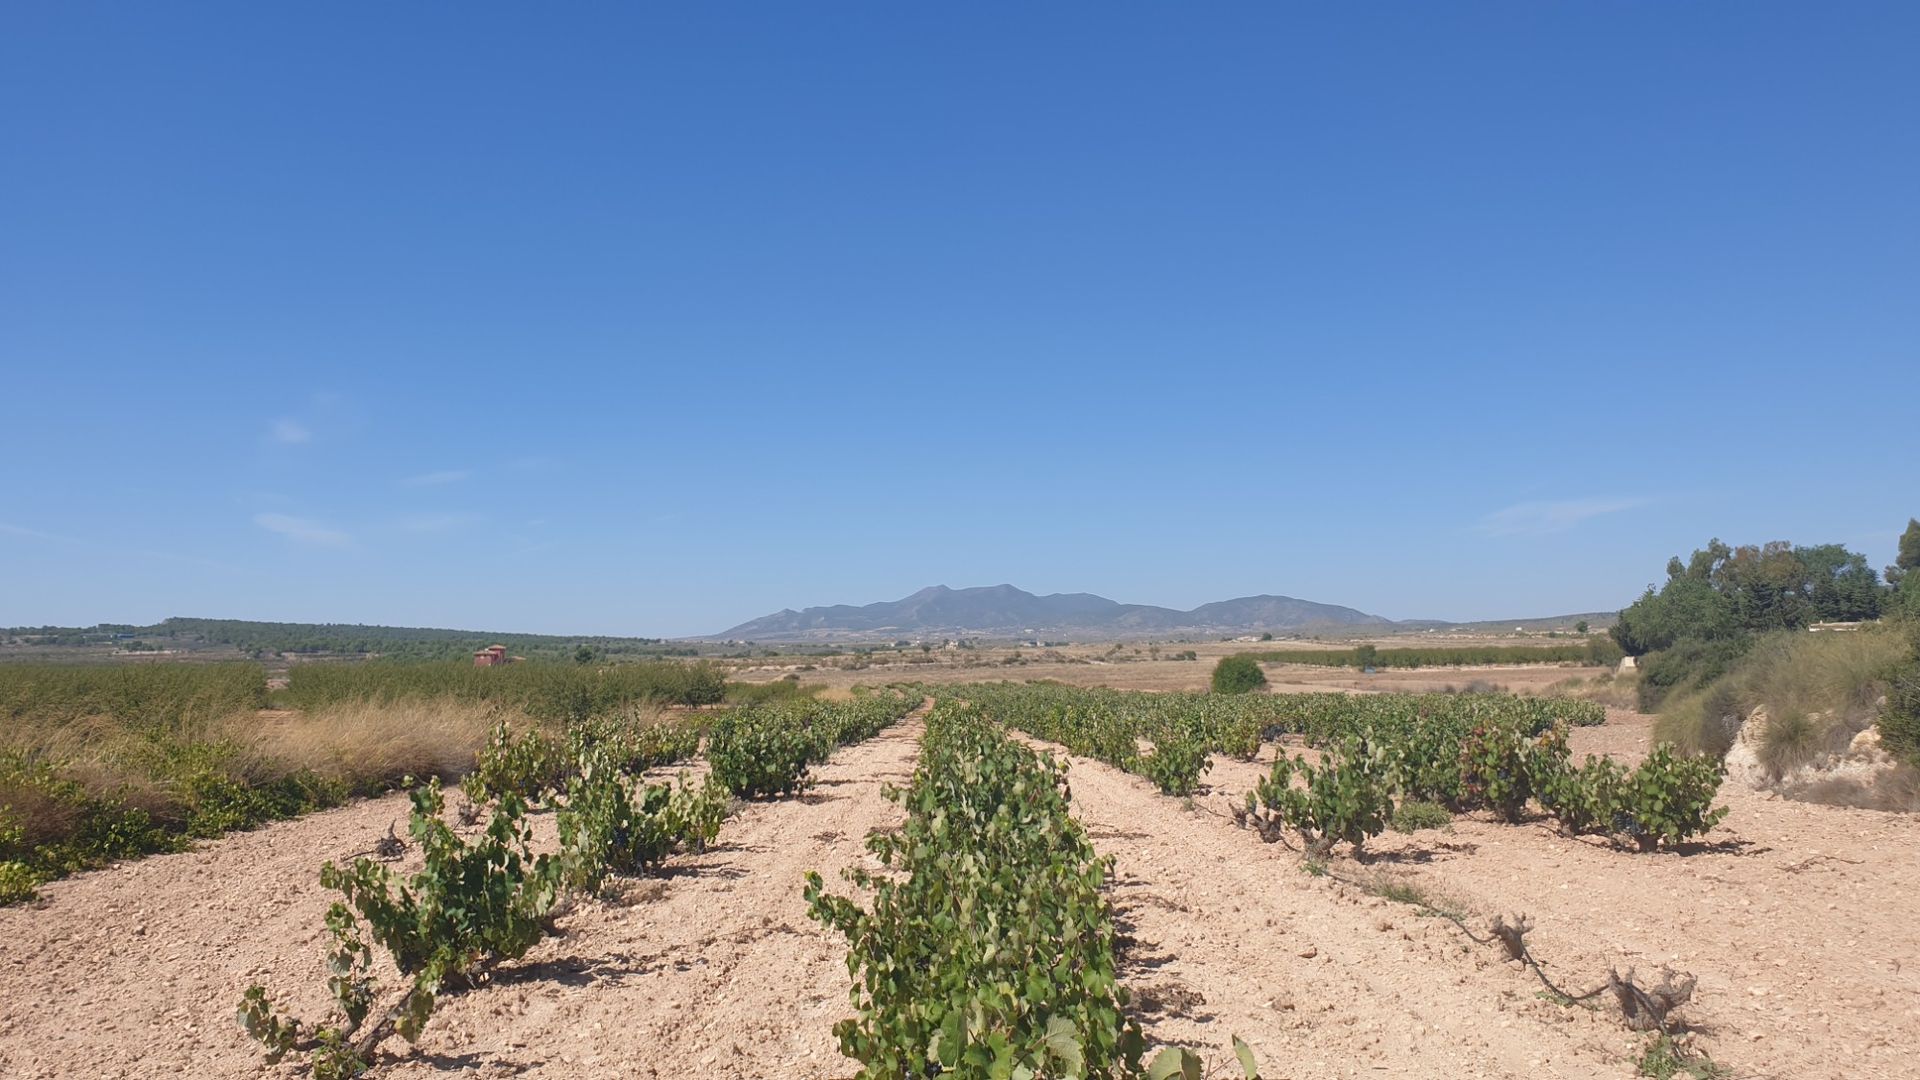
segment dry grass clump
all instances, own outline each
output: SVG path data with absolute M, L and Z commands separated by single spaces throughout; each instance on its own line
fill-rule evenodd
M 1638 677 L 1636 673 L 1618 673 L 1610 671 L 1591 676 L 1576 676 L 1553 683 L 1545 689 L 1544 696 L 1591 701 L 1609 707 L 1632 710 L 1638 708 Z
M 493 724 L 531 725 L 523 713 L 499 704 L 443 698 L 333 703 L 306 713 L 239 711 L 208 716 L 175 711 L 149 719 L 141 711 L 43 710 L 0 726 L 0 868 L 7 872 L 0 904 L 30 897 L 38 882 L 119 859 L 183 848 L 189 841 L 337 805 L 353 795 L 391 789 L 411 778 L 457 779 L 471 770 Z
M 524 714 L 483 703 L 441 699 L 415 699 L 384 702 L 365 700 L 332 704 L 303 712 L 258 714 L 228 720 L 225 736 L 243 748 L 244 768 L 262 778 L 305 772 L 361 792 L 394 786 L 407 776 L 455 781 L 473 768 L 476 755 L 494 724 L 504 720 L 515 729 L 533 724 Z

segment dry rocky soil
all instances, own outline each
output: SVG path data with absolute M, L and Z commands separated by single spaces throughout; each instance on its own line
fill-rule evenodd
M 1557 835 L 1545 823 L 1514 826 L 1463 817 L 1447 829 L 1381 837 L 1364 861 L 1340 856 L 1316 876 L 1299 853 L 1234 826 L 1227 811 L 1263 766 L 1219 759 L 1191 804 L 1092 760 L 1071 760 L 1075 812 L 1118 866 L 1113 898 L 1125 941 L 1122 969 L 1150 1038 L 1196 1047 L 1224 1077 L 1235 1033 L 1254 1046 L 1267 1077 L 1630 1077 L 1644 1041 L 1611 1014 L 1549 1002 L 1536 979 L 1444 918 L 1375 894 L 1391 883 L 1458 912 L 1477 936 L 1494 913 L 1530 915 L 1532 947 L 1558 985 L 1580 994 L 1616 968 L 1648 974 L 1667 964 L 1699 978 L 1685 1017 L 1695 1041 L 1737 1076 L 1816 1078 L 1920 1077 L 1920 927 L 1912 903 L 1920 888 L 1914 817 L 1796 803 L 1724 787 L 1731 815 L 1700 845 L 1648 856 Z M 867 834 L 899 820 L 880 788 L 910 777 L 921 727 L 912 720 L 834 756 L 806 797 L 748 804 L 725 824 L 718 848 L 572 910 L 555 937 L 482 988 L 444 1001 L 418 1046 L 390 1039 L 376 1071 L 382 1077 L 846 1077 L 857 1068 L 837 1052 L 831 1024 L 849 1012 L 843 941 L 806 917 L 801 875 L 860 864 Z M 367 850 L 407 808 L 396 795 L 54 883 L 31 905 L 0 909 L 0 1078 L 300 1076 L 292 1064 L 267 1067 L 233 1020 L 242 990 L 260 981 L 297 1014 L 323 1012 L 324 892 L 315 867 Z M 1635 759 L 1647 746 L 1646 718 L 1617 712 L 1604 727 L 1575 732 L 1575 749 Z

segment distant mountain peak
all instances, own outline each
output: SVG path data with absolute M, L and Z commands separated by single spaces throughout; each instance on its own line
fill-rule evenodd
M 944 585 L 929 586 L 898 600 L 857 606 L 841 605 L 788 610 L 746 622 L 714 636 L 734 640 L 796 640 L 870 637 L 878 634 L 980 636 L 1067 635 L 1086 637 L 1128 637 L 1187 632 L 1205 634 L 1292 631 L 1310 627 L 1390 626 L 1391 621 L 1352 608 L 1274 595 L 1251 596 L 1216 602 L 1186 612 L 1152 605 L 1123 604 L 1090 593 L 1058 593 L 1041 596 L 1004 584 L 954 589 Z

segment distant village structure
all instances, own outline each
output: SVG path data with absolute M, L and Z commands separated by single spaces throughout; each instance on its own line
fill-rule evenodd
M 501 644 L 495 644 L 474 653 L 474 666 L 479 667 L 488 667 L 504 665 L 524 660 L 524 657 L 507 655 L 507 646 Z

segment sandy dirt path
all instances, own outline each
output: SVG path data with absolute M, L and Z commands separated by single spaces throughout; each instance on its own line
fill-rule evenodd
M 1470 912 L 1477 933 L 1494 913 L 1528 912 L 1536 926 L 1528 942 L 1560 985 L 1578 994 L 1599 983 L 1610 966 L 1651 972 L 1664 963 L 1698 976 L 1696 995 L 1684 1014 L 1701 1045 L 1738 1076 L 1825 1079 L 1920 1077 L 1911 1047 L 1920 1043 L 1920 920 L 1914 919 L 1912 898 L 1920 893 L 1920 822 L 1914 816 L 1799 803 L 1724 784 L 1719 799 L 1731 812 L 1721 825 L 1683 853 L 1639 854 L 1557 834 L 1546 821 L 1513 827 L 1478 815 L 1459 817 L 1450 828 L 1404 835 L 1389 831 L 1370 843 L 1371 860 L 1333 859 L 1334 873 L 1366 881 L 1403 881 Z M 1651 745 L 1648 716 L 1611 709 L 1607 725 L 1572 732 L 1574 754 L 1603 753 L 1636 764 Z M 1276 748 L 1267 746 L 1256 765 L 1215 757 L 1199 806 L 1221 814 L 1264 774 Z M 1393 904 L 1386 916 L 1402 924 L 1409 907 Z M 1291 866 L 1299 857 L 1276 846 L 1272 854 Z M 1518 976 L 1511 985 L 1531 992 L 1530 976 Z
M 1123 979 L 1135 993 L 1150 1040 L 1192 1046 L 1219 1071 L 1231 1061 L 1230 1038 L 1237 1034 L 1253 1047 L 1266 1077 L 1543 1077 L 1586 1078 L 1631 1076 L 1640 1041 L 1618 1025 L 1538 999 L 1532 976 L 1497 963 L 1496 953 L 1466 944 L 1451 924 L 1301 871 L 1299 857 L 1284 847 L 1267 844 L 1203 807 L 1190 810 L 1142 780 L 1090 759 L 1068 756 L 1074 814 L 1086 825 L 1098 849 L 1117 858 L 1116 910 L 1122 930 L 1133 938 L 1123 959 Z
M 380 1076 L 565 1077 L 759 1077 L 849 1075 L 855 1068 L 838 1054 L 831 1024 L 849 1012 L 844 940 L 807 918 L 800 887 L 808 869 L 837 882 L 838 870 L 865 858 L 864 837 L 900 817 L 879 786 L 909 780 L 922 724 L 911 719 L 862 744 L 841 750 L 815 773 L 820 783 L 802 798 L 748 804 L 725 824 L 715 850 L 675 861 L 667 877 L 630 882 L 614 900 L 586 902 L 561 920 L 562 931 L 478 991 L 444 1000 L 417 1049 L 390 1038 Z M 40 903 L 0 911 L 0 1075 L 12 1080 L 77 1077 L 244 1077 L 299 1074 L 290 1063 L 269 1069 L 235 1024 L 233 1012 L 246 985 L 262 981 L 295 1014 L 324 1015 L 324 912 L 333 895 L 317 886 L 316 866 L 366 849 L 408 810 L 405 796 L 391 796 L 231 836 L 190 853 L 150 858 L 49 884 Z

